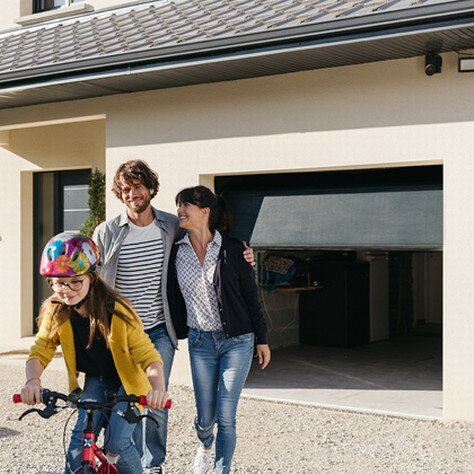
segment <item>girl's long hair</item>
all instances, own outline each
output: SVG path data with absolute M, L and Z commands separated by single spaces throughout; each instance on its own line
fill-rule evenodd
M 175 199 L 176 204 L 185 203 L 193 204 L 201 208 L 210 208 L 209 225 L 209 230 L 213 233 L 217 230 L 221 233 L 230 233 L 231 217 L 226 203 L 222 197 L 215 194 L 207 187 L 200 185 L 181 190 L 177 195 Z
M 129 302 L 121 296 L 100 277 L 96 270 L 88 274 L 91 278 L 90 289 L 83 306 L 90 318 L 90 333 L 87 348 L 91 347 L 97 332 L 103 337 L 109 348 L 110 328 L 109 315 L 112 313 L 129 324 L 133 324 L 134 320 L 131 315 L 135 313 Z M 52 324 L 49 335 L 49 340 L 52 340 L 63 323 L 71 318 L 72 308 L 64 304 L 54 295 L 46 299 L 42 304 L 38 318 L 38 325 L 40 325 L 45 314 L 52 311 Z M 124 307 L 126 311 L 122 311 L 115 306 L 115 302 L 120 302 Z

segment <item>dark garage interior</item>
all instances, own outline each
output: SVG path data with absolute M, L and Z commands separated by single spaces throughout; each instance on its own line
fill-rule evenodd
M 272 364 L 264 373 L 254 367 L 246 386 L 246 394 L 286 400 L 298 400 L 327 406 L 433 418 L 441 417 L 442 375 L 442 166 L 369 170 L 220 177 L 216 178 L 215 189 L 225 198 L 232 212 L 234 237 L 250 242 L 257 255 L 257 277 L 269 328 L 269 339 L 273 354 Z

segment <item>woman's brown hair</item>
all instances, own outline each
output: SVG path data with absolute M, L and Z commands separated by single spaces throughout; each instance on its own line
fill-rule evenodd
M 115 315 L 129 324 L 133 324 L 134 320 L 128 313 L 135 313 L 128 301 L 121 296 L 102 279 L 96 271 L 88 273 L 91 279 L 90 289 L 83 306 L 90 318 L 90 333 L 87 348 L 90 348 L 98 331 L 104 339 L 108 347 L 109 345 L 110 328 L 109 317 L 111 312 Z M 40 325 L 44 315 L 52 310 L 52 321 L 53 321 L 49 335 L 49 339 L 52 340 L 63 323 L 70 319 L 72 309 L 60 301 L 54 295 L 43 302 L 38 319 L 38 325 Z M 114 304 L 119 301 L 124 307 L 126 312 L 119 310 Z
M 208 188 L 201 185 L 185 188 L 178 193 L 175 199 L 176 204 L 185 203 L 193 204 L 201 208 L 210 208 L 209 224 L 209 228 L 212 233 L 216 230 L 222 233 L 230 233 L 231 217 L 226 204 L 223 198 L 215 194 Z

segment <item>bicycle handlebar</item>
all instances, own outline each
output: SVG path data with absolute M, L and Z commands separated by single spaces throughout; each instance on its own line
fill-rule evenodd
M 114 396 L 110 401 L 102 403 L 90 401 L 83 401 L 75 400 L 70 396 L 57 392 L 51 391 L 47 389 L 43 389 L 41 393 L 42 397 L 42 403 L 46 405 L 51 402 L 55 405 L 57 400 L 62 400 L 77 408 L 92 409 L 109 408 L 118 403 L 125 401 L 125 402 L 138 403 L 146 408 L 147 405 L 147 397 L 144 395 L 139 396 L 133 395 L 128 395 Z M 22 403 L 21 394 L 18 393 L 13 395 L 13 403 Z M 171 408 L 172 404 L 171 399 L 168 399 L 164 408 L 167 409 Z

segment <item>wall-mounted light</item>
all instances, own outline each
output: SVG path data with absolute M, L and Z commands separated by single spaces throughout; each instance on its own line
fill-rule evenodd
M 435 53 L 429 53 L 425 55 L 425 66 L 424 70 L 426 75 L 431 76 L 438 73 L 441 73 L 442 61 L 442 59 L 440 55 Z
M 458 62 L 458 71 L 461 72 L 474 72 L 474 56 L 466 56 L 464 57 L 460 56 Z

